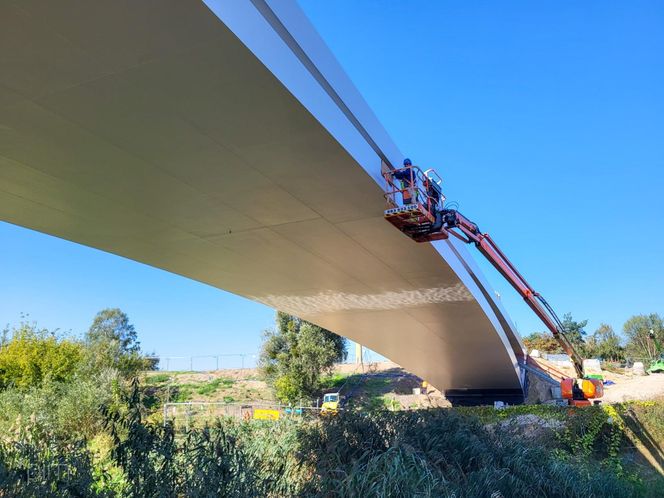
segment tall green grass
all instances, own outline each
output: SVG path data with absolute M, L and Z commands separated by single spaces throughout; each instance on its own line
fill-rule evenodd
M 644 482 L 612 465 L 596 447 L 602 441 L 604 424 L 596 432 L 591 421 L 607 421 L 600 410 L 580 412 L 569 429 L 588 436 L 587 452 L 563 439 L 551 438 L 553 448 L 525 437 L 512 427 L 499 423 L 488 426 L 487 421 L 467 411 L 431 410 L 402 412 L 344 413 L 338 417 L 304 420 L 293 418 L 274 422 L 221 419 L 205 427 L 177 433 L 171 425 L 147 423 L 137 384 L 124 395 L 119 403 L 104 408 L 106 450 L 91 452 L 83 440 L 64 442 L 53 436 L 27 432 L 19 438 L 4 438 L 0 444 L 0 496 L 4 496 L 241 497 L 323 496 L 328 497 L 529 497 L 614 497 L 661 496 L 661 480 Z M 27 479 L 39 469 L 59 467 L 72 469 L 64 479 Z M 660 413 L 652 406 L 646 406 L 654 418 Z M 564 417 L 563 411 L 550 413 L 556 417 Z M 648 433 L 657 433 L 652 425 Z

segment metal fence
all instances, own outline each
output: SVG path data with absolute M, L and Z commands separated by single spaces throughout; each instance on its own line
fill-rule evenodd
M 241 354 L 236 354 L 199 355 L 185 356 L 152 356 L 147 358 L 156 363 L 157 369 L 161 371 L 208 371 L 224 369 L 236 369 L 255 368 L 257 365 L 257 355 L 253 354 Z
M 157 370 L 167 372 L 178 371 L 201 372 L 225 369 L 241 369 L 256 368 L 258 365 L 259 354 L 241 353 L 227 353 L 223 354 L 197 355 L 183 356 L 157 355 L 146 357 L 155 363 Z M 369 364 L 383 361 L 386 359 L 378 354 L 365 348 L 362 354 L 362 359 L 365 364 Z M 350 354 L 345 363 L 350 364 L 355 363 L 355 359 L 354 354 Z
M 204 423 L 222 417 L 231 417 L 247 421 L 257 418 L 255 415 L 258 410 L 274 412 L 277 419 L 289 416 L 305 417 L 312 416 L 317 416 L 320 411 L 320 406 L 289 406 L 276 403 L 262 402 L 238 403 L 212 402 L 193 402 L 168 402 L 163 404 L 163 423 L 171 422 L 178 428 L 184 427 L 189 428 L 198 423 Z

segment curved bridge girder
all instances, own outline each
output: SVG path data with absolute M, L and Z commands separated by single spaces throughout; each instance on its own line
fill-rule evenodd
M 165 2 L 110 1 L 106 2 L 17 0 L 3 3 L 0 9 L 0 213 L 1 219 L 165 269 L 297 315 L 368 346 L 443 389 L 521 393 L 521 377 L 516 358 L 523 352 L 519 337 L 464 248 L 447 241 L 430 244 L 415 244 L 383 220 L 384 203 L 379 179 L 381 160 L 400 161 L 397 149 L 295 4 L 280 2 L 206 2 L 174 0 Z

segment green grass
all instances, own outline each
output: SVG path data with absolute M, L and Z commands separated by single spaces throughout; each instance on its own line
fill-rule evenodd
M 325 390 L 330 389 L 341 387 L 345 383 L 348 378 L 348 374 L 337 373 L 321 378 L 321 388 Z
M 402 410 L 403 408 L 402 404 L 397 400 L 386 395 L 374 395 L 369 397 L 367 402 L 364 405 L 371 411 L 381 411 L 386 410 L 395 411 Z
M 179 384 L 181 385 L 174 386 L 172 390 L 172 394 L 174 402 L 186 402 L 191 400 L 193 396 L 194 390 L 194 386 L 190 384 Z
M 167 382 L 171 379 L 171 375 L 166 373 L 158 373 L 160 374 L 148 375 L 145 378 L 145 384 L 148 385 L 162 384 Z
M 222 389 L 231 387 L 235 382 L 235 381 L 231 379 L 218 378 L 211 381 L 204 383 L 195 389 L 199 395 L 210 396 L 219 390 Z
M 376 394 L 380 394 L 392 383 L 392 379 L 379 377 L 377 378 L 370 378 L 365 381 L 362 386 L 363 390 L 369 395 Z
M 511 406 L 501 409 L 496 409 L 491 406 L 463 407 L 458 407 L 454 409 L 460 413 L 469 416 L 475 416 L 484 424 L 494 423 L 523 414 L 533 414 L 544 419 L 550 419 L 565 420 L 568 416 L 570 411 L 570 407 L 563 407 L 547 405 L 518 405 L 516 406 Z M 573 408 L 572 411 L 579 411 Z
M 213 380 L 204 382 L 194 382 L 172 385 L 173 400 L 177 402 L 186 402 L 192 400 L 195 394 L 201 396 L 210 397 L 217 393 L 218 391 L 232 387 L 235 383 L 234 379 L 218 378 Z
M 0 496 L 295 496 L 440 497 L 454 498 L 497 497 L 659 497 L 664 496 L 664 479 L 654 471 L 643 470 L 647 463 L 630 464 L 626 457 L 634 450 L 620 438 L 633 418 L 642 439 L 648 437 L 655 446 L 664 444 L 664 400 L 577 409 L 542 406 L 522 406 L 499 410 L 491 408 L 434 409 L 392 412 L 383 410 L 389 395 L 377 395 L 373 398 L 382 411 L 360 413 L 349 411 L 332 418 L 288 418 L 276 421 L 242 421 L 226 417 L 211 422 L 203 428 L 192 425 L 183 438 L 172 426 L 157 419 L 147 423 L 135 389 L 132 393 L 121 395 L 113 412 L 104 414 L 104 441 L 61 441 L 38 429 L 27 438 L 8 430 L 6 438 L 22 437 L 19 445 L 10 439 L 0 440 Z M 544 444 L 499 423 L 487 428 L 488 423 L 513 418 L 524 413 L 563 420 L 566 427 Z M 48 469 L 62 464 L 75 470 L 65 480 L 25 479 L 25 475 L 35 475 L 35 469 Z M 210 383 L 221 389 L 224 378 L 205 383 L 192 383 L 178 386 L 183 397 Z M 103 458 L 90 458 L 90 449 L 106 454 Z M 26 417 L 24 431 L 39 421 Z M 78 407 L 79 392 L 71 406 Z M 231 396 L 223 396 L 225 402 L 235 401 Z

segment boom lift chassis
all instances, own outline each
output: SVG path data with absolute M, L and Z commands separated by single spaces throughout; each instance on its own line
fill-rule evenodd
M 385 196 L 389 207 L 384 214 L 385 219 L 416 242 L 427 242 L 455 237 L 465 243 L 474 245 L 519 294 L 546 326 L 563 349 L 571 357 L 578 379 L 560 379 L 562 396 L 568 400 L 570 404 L 580 406 L 589 405 L 593 399 L 601 398 L 603 394 L 603 383 L 599 379 L 584 379 L 583 360 L 566 335 L 563 324 L 550 305 L 525 279 L 487 233 L 482 233 L 477 225 L 469 220 L 455 209 L 447 207 L 441 190 L 442 180 L 433 170 L 422 171 L 419 167 L 410 165 L 410 161 L 405 161 L 406 166 L 399 169 L 390 169 L 383 165 L 383 173 L 387 186 Z

